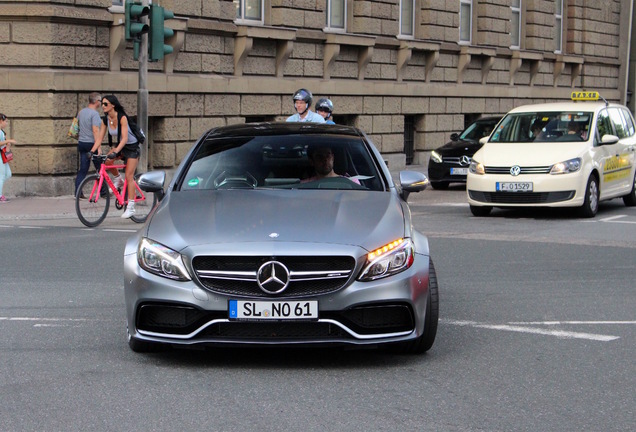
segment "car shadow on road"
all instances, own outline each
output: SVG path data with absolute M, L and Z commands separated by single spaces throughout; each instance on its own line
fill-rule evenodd
M 255 347 L 251 348 L 235 347 L 214 347 L 203 349 L 170 349 L 161 352 L 143 355 L 164 366 L 192 367 L 197 368 L 205 367 L 246 368 L 273 369 L 348 368 L 374 367 L 383 368 L 398 366 L 402 367 L 416 364 L 426 360 L 429 354 L 417 355 L 399 354 L 383 349 L 358 349 L 354 350 L 337 347 L 312 347 L 308 348 L 286 347 Z

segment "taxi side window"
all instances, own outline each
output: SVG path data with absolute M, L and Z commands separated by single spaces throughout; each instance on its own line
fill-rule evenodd
M 636 131 L 631 113 L 626 109 L 625 108 L 621 108 L 620 110 L 625 122 L 627 129 L 628 136 L 633 136 L 636 132 Z
M 597 124 L 598 136 L 600 140 L 604 135 L 613 134 L 613 130 L 607 110 L 602 110 L 604 111 L 599 112 Z
M 625 138 L 628 136 L 627 129 L 627 125 L 626 125 L 623 117 L 620 112 L 618 108 L 609 108 L 608 111 L 616 133 L 619 139 Z

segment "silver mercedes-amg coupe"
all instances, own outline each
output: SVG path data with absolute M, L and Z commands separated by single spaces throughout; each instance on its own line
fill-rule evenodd
M 162 198 L 139 233 L 127 241 L 124 260 L 124 282 L 129 346 L 136 352 L 152 351 L 165 346 L 195 347 L 209 345 L 304 345 L 385 346 L 404 352 L 423 353 L 432 347 L 436 334 L 438 318 L 438 285 L 427 238 L 413 229 L 407 194 L 424 190 L 429 182 L 424 174 L 414 171 L 401 171 L 396 186 L 381 155 L 364 133 L 355 127 L 300 123 L 254 123 L 215 128 L 204 134 L 185 157 L 166 188 L 164 171 L 145 172 L 138 183 L 146 191 L 158 193 Z

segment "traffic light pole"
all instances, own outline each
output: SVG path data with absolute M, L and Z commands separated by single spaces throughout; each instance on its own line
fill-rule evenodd
M 147 172 L 149 160 L 148 149 L 149 134 L 148 127 L 148 91 L 147 87 L 148 67 L 148 34 L 146 33 L 141 35 L 141 40 L 139 54 L 139 70 L 138 87 L 137 110 L 137 124 L 146 134 L 147 138 L 141 148 L 141 154 L 137 169 L 141 172 Z M 148 25 L 148 16 L 143 16 L 141 21 Z M 142 6 L 149 6 L 149 0 L 142 0 Z

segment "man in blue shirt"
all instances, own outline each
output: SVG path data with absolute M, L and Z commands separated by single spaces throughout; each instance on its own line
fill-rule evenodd
M 305 89 L 299 89 L 294 93 L 293 98 L 296 113 L 286 119 L 287 122 L 309 122 L 324 123 L 325 121 L 322 116 L 310 110 L 313 98 L 311 92 Z

